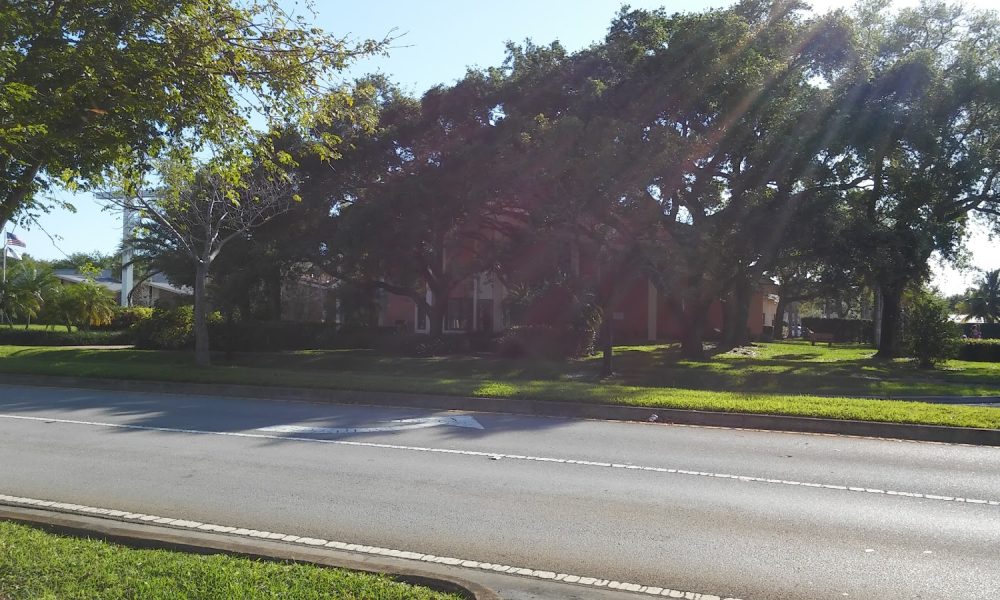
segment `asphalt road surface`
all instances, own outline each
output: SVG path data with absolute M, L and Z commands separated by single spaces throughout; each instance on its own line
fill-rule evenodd
M 742 599 L 988 599 L 1000 595 L 1000 449 L 817 435 L 499 415 L 0 385 L 0 493 L 328 539 Z M 510 577 L 490 582 L 509 598 L 623 598 L 635 595 Z

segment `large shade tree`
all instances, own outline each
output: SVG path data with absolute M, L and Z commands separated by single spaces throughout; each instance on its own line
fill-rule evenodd
M 829 94 L 814 82 L 834 70 L 844 59 L 843 25 L 835 18 L 806 21 L 795 2 L 743 1 L 731 9 L 697 14 L 668 15 L 661 11 L 623 11 L 610 30 L 606 51 L 618 78 L 604 93 L 610 110 L 624 111 L 633 133 L 628 193 L 614 200 L 628 207 L 634 222 L 648 224 L 641 239 L 643 265 L 685 327 L 681 346 L 687 356 L 702 357 L 705 321 L 712 301 L 727 298 L 725 344 L 742 342 L 750 297 L 779 251 L 796 204 L 824 186 L 813 172 L 815 159 L 828 136 Z
M 857 183 L 843 197 L 854 219 L 844 252 L 852 256 L 857 269 L 881 295 L 881 312 L 876 324 L 879 357 L 892 358 L 900 352 L 900 323 L 904 291 L 929 276 L 928 261 L 935 250 L 947 257 L 957 252 L 968 216 L 975 212 L 996 216 L 1000 202 L 1000 47 L 1000 26 L 995 13 L 981 13 L 942 3 L 926 3 L 890 14 L 880 2 L 862 5 L 856 18 L 857 64 L 844 72 L 835 86 L 850 133 L 828 153 L 830 172 Z
M 644 136 L 623 106 L 615 106 L 623 98 L 606 94 L 608 87 L 618 76 L 603 44 L 570 55 L 557 42 L 545 47 L 528 42 L 523 45 L 508 45 L 508 57 L 503 66 L 492 71 L 492 78 L 500 83 L 498 109 L 506 127 L 517 134 L 504 165 L 509 192 L 515 194 L 526 216 L 527 231 L 521 232 L 519 242 L 503 258 L 506 273 L 523 296 L 543 310 L 523 311 L 558 327 L 570 327 L 583 335 L 600 323 L 604 375 L 613 373 L 614 315 L 624 294 L 644 275 L 637 265 L 638 235 L 645 225 L 633 219 L 628 207 L 619 201 L 641 183 L 634 169 L 635 150 Z M 543 309 L 552 303 L 570 307 L 557 311 Z
M 315 230 L 313 261 L 331 276 L 363 288 L 380 289 L 410 298 L 426 311 L 431 335 L 441 335 L 452 292 L 474 274 L 495 270 L 500 250 L 524 218 L 509 195 L 503 193 L 494 166 L 503 162 L 499 149 L 505 146 L 504 129 L 494 115 L 490 81 L 479 73 L 473 72 L 452 87 L 434 87 L 417 100 L 382 81 L 376 82 L 377 93 L 370 98 L 379 116 L 374 133 L 356 139 L 333 168 L 316 165 L 303 174 L 303 195 L 322 198 Z
M 275 0 L 129 0 L 109 3 L 86 0 L 7 0 L 0 8 L 0 224 L 43 207 L 38 192 L 58 183 L 79 189 L 101 184 L 103 173 L 121 161 L 154 156 L 173 141 L 197 145 L 245 135 L 253 118 L 281 122 L 309 115 L 338 115 L 338 110 L 316 110 L 320 104 L 341 108 L 348 99 L 345 94 L 331 93 L 330 73 L 342 69 L 353 57 L 381 50 L 385 45 L 374 42 L 356 43 L 321 32 L 310 23 L 310 13 L 290 14 Z
M 211 363 L 208 330 L 208 282 L 215 261 L 231 241 L 250 235 L 253 230 L 289 210 L 297 198 L 297 187 L 293 176 L 262 165 L 268 161 L 234 150 L 204 164 L 178 157 L 160 162 L 156 175 L 162 186 L 156 194 L 123 194 L 119 201 L 123 206 L 137 211 L 143 224 L 137 231 L 141 245 L 149 247 L 151 241 L 160 246 L 163 253 L 187 263 L 193 273 L 195 358 L 198 366 L 207 366 Z M 242 163 L 248 160 L 251 164 L 235 168 L 233 163 Z M 234 170 L 242 175 L 234 180 L 231 176 Z

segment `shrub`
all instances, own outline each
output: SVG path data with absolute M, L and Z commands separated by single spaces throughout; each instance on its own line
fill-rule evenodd
M 522 357 L 548 359 L 559 359 L 587 354 L 593 351 L 596 333 L 588 329 L 581 330 L 567 327 L 561 328 L 544 325 L 512 326 L 500 336 L 497 351 L 502 356 L 512 358 Z
M 297 349 L 314 349 L 319 346 L 318 341 L 322 336 L 324 325 L 273 321 L 237 321 L 231 323 L 221 320 L 212 324 L 210 328 L 210 337 L 212 345 L 217 349 L 223 349 L 231 351 L 277 351 Z
M 150 318 L 138 322 L 132 331 L 136 347 L 144 349 L 156 349 L 171 350 L 190 349 L 194 347 L 194 333 L 193 329 L 194 321 L 193 306 L 188 305 L 169 309 L 154 309 Z M 218 326 L 222 319 L 220 313 L 216 312 L 209 315 L 209 325 L 210 329 Z
M 105 328 L 112 330 L 126 330 L 134 328 L 141 322 L 151 319 L 155 310 L 148 307 L 117 307 L 115 310 L 110 322 Z
M 927 292 L 921 292 L 914 295 L 906 308 L 904 329 L 909 352 L 918 359 L 920 368 L 932 368 L 940 361 L 955 356 L 958 347 L 959 335 L 959 328 L 950 321 L 947 301 Z
M 1000 339 L 1000 323 L 981 323 L 977 325 L 983 339 Z M 962 323 L 963 335 L 970 338 L 972 337 L 972 331 L 975 324 L 971 323 Z
M 89 331 L 79 330 L 71 332 L 57 329 L 51 330 L 27 329 L 16 328 L 12 329 L 0 328 L 0 344 L 5 345 L 32 346 L 67 346 L 114 345 L 131 344 L 133 340 L 130 332 L 114 331 Z
M 1000 339 L 963 339 L 959 345 L 958 356 L 959 360 L 987 362 L 1000 362 Z
M 438 356 L 476 352 L 488 352 L 494 350 L 496 337 L 491 334 L 481 333 L 455 333 L 443 335 L 437 339 L 428 335 L 410 332 L 402 332 L 392 329 L 383 329 L 374 336 L 374 342 L 370 347 L 385 353 L 407 356 Z
M 827 334 L 833 334 L 835 342 L 870 342 L 873 338 L 873 325 L 871 320 L 827 318 L 806 317 L 801 319 L 802 326 L 816 333 Z

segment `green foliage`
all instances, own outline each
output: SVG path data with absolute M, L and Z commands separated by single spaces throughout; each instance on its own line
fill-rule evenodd
M 369 351 L 349 351 L 254 354 L 238 356 L 223 369 L 193 369 L 190 357 L 180 353 L 132 350 L 0 347 L 0 373 L 56 374 L 145 380 L 254 385 L 263 387 L 276 386 L 504 398 L 521 398 L 588 403 L 805 416 L 936 425 L 1000 428 L 1000 412 L 993 408 L 865 398 L 843 398 L 841 394 L 886 395 L 997 395 L 1000 364 L 950 362 L 948 371 L 918 372 L 909 361 L 871 361 L 872 349 L 854 345 L 814 347 L 800 341 L 757 345 L 761 358 L 734 353 L 719 360 L 697 362 L 678 359 L 677 346 L 618 347 L 622 376 L 611 382 L 597 382 L 596 358 L 553 362 L 534 359 L 512 360 L 477 357 L 424 358 L 390 357 Z M 671 387 L 635 376 L 637 369 L 654 376 L 687 373 L 689 380 L 710 389 Z M 625 369 L 626 361 L 640 362 Z
M 313 261 L 331 275 L 351 283 L 362 294 L 379 288 L 428 304 L 432 337 L 441 335 L 446 299 L 473 274 L 499 269 L 498 256 L 509 238 L 506 234 L 524 220 L 514 207 L 518 199 L 504 190 L 497 172 L 507 159 L 501 152 L 510 145 L 505 120 L 494 118 L 493 109 L 498 105 L 492 80 L 474 71 L 452 87 L 434 87 L 417 100 L 378 78 L 371 82 L 378 93 L 367 99 L 378 118 L 373 134 L 360 137 L 348 130 L 349 144 L 336 171 L 313 162 L 303 170 L 304 198 L 314 193 L 325 199 L 325 204 L 314 207 Z M 354 298 L 354 306 L 365 304 L 362 298 Z M 425 290 L 433 292 L 429 303 Z
M 12 264 L 8 263 L 7 280 L 0 284 L 0 322 L 12 323 L 16 321 L 29 323 L 41 314 L 48 298 L 58 286 L 58 282 L 50 270 L 44 264 L 28 259 Z
M 870 342 L 872 338 L 872 322 L 868 320 L 803 317 L 801 321 L 803 327 L 817 333 L 824 333 L 833 334 L 835 342 Z
M 211 323 L 210 334 L 213 346 L 227 351 L 248 352 L 271 352 L 275 351 L 351 347 L 339 345 L 339 338 L 336 325 L 332 323 L 305 323 L 281 321 L 258 321 L 248 320 L 229 323 L 221 319 L 216 319 Z M 359 337 L 352 340 L 359 344 L 352 347 L 370 347 L 371 341 Z
M 933 368 L 937 363 L 955 356 L 958 350 L 959 328 L 950 321 L 947 301 L 930 292 L 921 291 L 910 298 L 906 308 L 905 321 L 906 340 L 910 354 L 917 358 L 921 368 Z
M 586 355 L 593 352 L 596 332 L 593 328 L 581 329 L 566 326 L 560 327 L 541 325 L 512 326 L 502 334 L 497 343 L 498 355 L 508 358 L 525 358 L 554 360 Z
M 18 328 L 0 328 L 0 344 L 19 346 L 86 346 L 125 345 L 133 343 L 131 334 L 126 331 L 91 331 L 77 330 L 73 331 L 36 329 L 26 329 Z
M 111 324 L 116 309 L 118 305 L 114 296 L 108 289 L 91 280 L 87 280 L 77 284 L 59 286 L 56 291 L 52 294 L 51 301 L 54 313 L 62 324 L 75 326 L 84 329 L 92 327 L 105 327 Z
M 985 339 L 1000 339 L 1000 323 L 987 323 L 983 324 L 977 323 L 962 323 L 962 332 L 965 337 L 972 338 L 976 335 L 974 329 L 979 331 L 979 337 Z
M 137 348 L 150 349 L 177 350 L 194 348 L 194 306 L 187 305 L 165 310 L 161 309 L 155 309 L 150 317 L 140 320 L 133 329 L 134 341 Z M 215 325 L 222 322 L 222 316 L 218 313 L 209 314 L 209 325 Z
M 971 290 L 964 302 L 967 311 L 968 319 L 979 319 L 988 324 L 1000 323 L 1000 269 L 984 273 L 982 278 L 977 287 Z
M 139 324 L 152 318 L 155 309 L 148 307 L 125 307 L 117 306 L 114 310 L 111 320 L 106 327 L 111 330 L 122 331 L 136 328 Z
M 1000 362 L 1000 339 L 962 339 L 958 351 L 958 359 L 967 361 Z
M 35 193 L 52 184 L 76 187 L 100 184 L 107 169 L 157 154 L 174 143 L 197 148 L 246 136 L 254 119 L 262 118 L 267 125 L 299 123 L 307 126 L 348 110 L 351 95 L 329 82 L 329 75 L 344 68 L 352 58 L 384 50 L 385 44 L 369 41 L 354 44 L 316 29 L 307 13 L 287 12 L 277 0 L 180 0 L 172 2 L 132 0 L 101 5 L 85 0 L 66 1 L 8 0 L 0 11 L 0 193 L 0 225 L 18 212 L 40 207 Z M 315 147 L 327 149 L 337 140 L 320 138 Z
M 63 258 L 46 262 L 52 270 L 61 269 L 69 269 L 80 270 L 86 265 L 90 264 L 98 269 L 98 271 L 107 270 L 117 273 L 121 271 L 121 253 L 105 254 L 99 251 L 92 252 L 75 252 Z
M 133 549 L 94 539 L 59 536 L 28 526 L 0 521 L 0 597 L 12 600 L 23 600 L 47 598 L 121 600 L 169 600 L 183 598 L 206 600 L 273 600 L 283 598 L 306 600 L 369 599 L 390 600 L 459 600 L 457 596 L 397 582 L 388 577 L 304 564 L 255 560 L 222 554 L 204 555 L 162 550 Z

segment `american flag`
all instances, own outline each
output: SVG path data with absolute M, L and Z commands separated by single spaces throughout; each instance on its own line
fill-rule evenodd
M 18 238 L 13 234 L 8 232 L 6 235 L 6 245 L 11 246 L 16 246 L 26 248 L 26 244 Z

